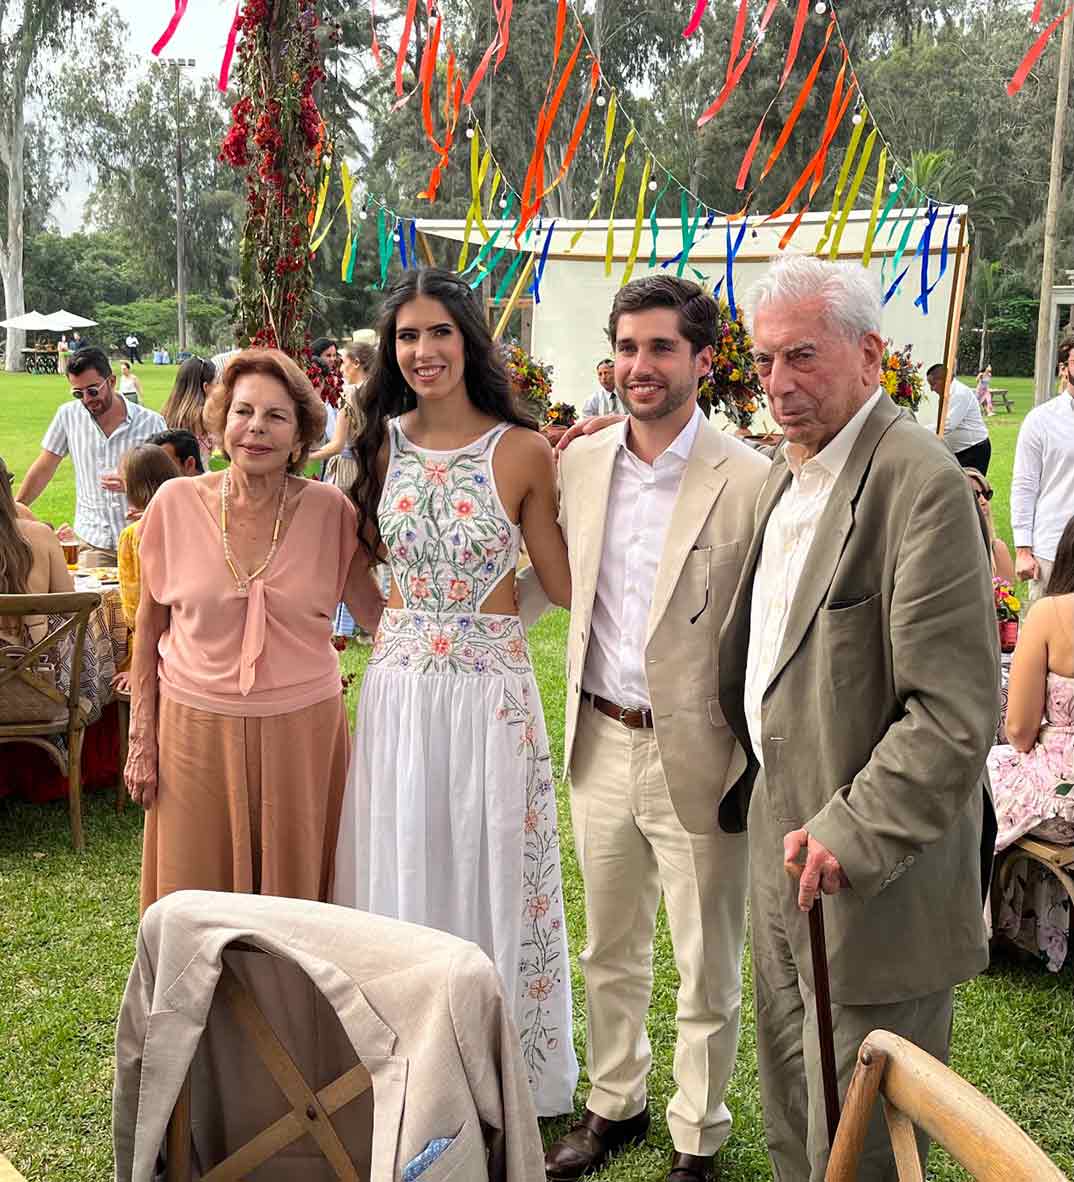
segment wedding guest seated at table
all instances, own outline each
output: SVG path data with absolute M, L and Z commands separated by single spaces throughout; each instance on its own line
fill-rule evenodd
M 964 469 L 964 474 L 969 482 L 973 493 L 984 539 L 990 556 L 993 576 L 1000 578 L 1013 585 L 1016 581 L 1014 562 L 1009 548 L 1004 540 L 997 535 L 991 509 L 993 490 L 986 477 L 977 469 L 969 467 Z
M 43 594 L 74 591 L 74 585 L 59 542 L 50 527 L 44 523 L 19 516 L 12 492 L 13 477 L 2 458 L 0 458 L 0 594 Z M 37 617 L 26 617 L 30 635 L 36 642 L 41 624 Z M 5 633 L 9 640 L 14 638 Z
M 132 710 L 126 781 L 132 797 L 146 808 L 141 887 L 142 909 L 170 891 L 189 888 L 250 892 L 327 901 L 331 896 L 335 848 L 349 755 L 349 735 L 337 655 L 330 642 L 332 617 L 341 599 L 369 632 L 377 627 L 382 603 L 357 534 L 355 506 L 339 489 L 298 476 L 324 428 L 324 405 L 297 364 L 277 350 L 246 350 L 231 360 L 205 406 L 206 428 L 220 438 L 231 467 L 201 477 L 170 481 L 153 497 L 140 526 L 141 595 L 137 614 L 131 684 Z
M 151 499 L 164 483 L 182 474 L 164 447 L 151 443 L 136 446 L 125 454 L 121 463 L 121 470 L 125 483 L 128 505 L 128 518 L 131 522 L 120 535 L 118 543 L 118 571 L 120 598 L 124 619 L 133 636 L 140 593 L 139 523 Z M 120 670 L 113 682 L 113 687 L 121 693 L 129 694 L 130 670 Z
M 151 437 L 147 442 L 161 446 L 177 466 L 182 476 L 190 477 L 204 474 L 205 469 L 203 465 L 201 448 L 197 437 L 191 431 L 175 428 L 160 432 Z
M 998 824 L 996 851 L 1001 851 L 1026 834 L 1065 844 L 1074 842 L 1074 795 L 1069 786 L 1074 780 L 1074 518 L 1070 518 L 1060 539 L 1052 572 L 1042 597 L 1031 608 L 1022 627 L 1011 668 L 1006 729 L 1008 744 L 994 747 L 987 760 Z M 1030 951 L 1043 951 L 1056 968 L 1064 962 L 1070 921 L 1060 924 L 1056 915 L 1047 923 L 1039 902 L 1033 907 L 1038 945 Z M 1001 910 L 1000 931 L 1017 931 L 1025 926 L 1021 912 L 1029 913 L 1029 900 L 1020 908 L 1018 896 L 1011 896 Z

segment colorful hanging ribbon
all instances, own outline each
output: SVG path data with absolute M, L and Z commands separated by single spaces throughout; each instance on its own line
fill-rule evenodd
M 843 205 L 838 224 L 829 251 L 829 259 L 834 261 L 838 256 L 838 252 L 844 230 L 851 210 L 855 205 L 878 134 L 877 128 L 874 126 L 863 147 L 853 179 L 846 200 Z
M 635 137 L 635 129 L 632 127 L 625 139 L 622 151 L 616 169 L 612 199 L 609 213 L 606 239 L 605 260 L 605 276 L 610 277 L 612 269 L 612 258 L 614 247 L 614 217 L 618 199 L 625 177 L 627 153 Z
M 480 150 L 477 132 L 471 138 L 470 171 L 472 199 L 467 213 L 463 241 L 456 268 L 460 273 L 465 267 L 469 252 L 469 246 L 472 229 L 475 222 L 479 225 L 487 242 L 489 235 L 482 216 L 481 201 L 481 190 L 491 157 L 491 149 L 486 148 L 479 165 L 478 160 Z
M 651 156 L 646 159 L 637 196 L 635 220 L 630 248 L 626 265 L 621 283 L 621 287 L 629 282 L 635 265 L 639 249 L 645 210 L 645 196 L 647 192 L 649 179 L 652 170 L 653 160 Z
M 535 256 L 531 253 L 524 269 L 507 303 L 504 307 L 492 335 L 494 340 L 499 339 L 506 327 L 533 268 Z
M 594 58 L 591 69 L 589 94 L 577 119 L 566 149 L 560 169 L 556 177 L 548 187 L 540 194 L 541 200 L 558 187 L 566 175 L 576 153 L 584 130 L 590 115 L 594 94 L 599 83 L 599 63 Z
M 526 252 L 524 248 L 516 251 L 515 257 L 494 294 L 494 300 L 498 302 L 511 286 L 512 281 L 520 266 Z M 523 237 L 523 243 L 528 243 L 532 233 L 532 226 Z
M 409 267 L 404 234 L 404 224 L 401 219 L 397 226 L 397 231 L 398 247 L 401 264 L 404 270 Z
M 241 24 L 241 0 L 238 0 L 230 27 L 218 76 L 217 87 L 218 91 L 222 93 L 226 92 L 229 82 L 231 66 L 236 46 L 237 37 Z
M 940 270 L 934 283 L 930 286 L 928 281 L 931 241 L 932 233 L 939 214 L 939 205 L 930 205 L 928 218 L 919 249 L 921 253 L 921 289 L 913 304 L 921 308 L 923 314 L 928 315 L 928 298 L 939 282 L 946 268 L 946 253 L 947 249 L 946 232 L 949 229 L 955 206 L 951 207 L 945 231 Z
M 854 161 L 865 125 L 865 119 L 860 117 L 853 129 L 838 176 L 833 196 L 831 209 L 829 211 L 820 240 L 814 252 L 819 256 L 823 254 L 839 211 L 842 207 L 842 194 L 852 165 Z
M 376 66 L 378 70 L 383 68 L 382 56 L 376 28 L 375 0 L 370 0 L 370 12 L 371 52 Z
M 683 30 L 683 37 L 688 38 L 694 35 L 701 25 L 702 19 L 708 4 L 708 0 L 696 0 L 695 7 L 690 19 Z
M 663 187 L 659 192 L 651 208 L 650 219 L 650 227 L 652 242 L 649 263 L 650 268 L 655 267 L 658 260 L 657 243 L 659 231 L 658 222 L 658 211 L 660 204 L 671 184 L 671 178 L 669 173 Z
M 187 9 L 188 0 L 175 0 L 175 7 L 170 20 L 164 31 L 152 47 L 151 52 L 154 56 L 158 56 L 171 40 Z
M 407 0 L 403 29 L 395 61 L 395 95 L 400 98 L 403 94 L 403 69 L 414 23 L 416 0 Z
M 617 109 L 617 93 L 613 91 L 609 100 L 605 117 L 604 144 L 600 174 L 597 181 L 594 200 L 585 221 L 591 221 L 598 211 L 600 199 L 600 189 L 606 170 L 610 147 L 613 138 Z M 568 251 L 573 250 L 584 233 L 585 225 L 575 231 L 569 243 Z
M 1006 87 L 1008 95 L 1012 97 L 1020 91 L 1030 71 L 1043 52 L 1049 40 L 1058 26 L 1074 12 L 1074 5 L 1055 18 L 1051 23 L 1040 35 L 1028 51 Z M 1039 3 L 1034 12 L 1034 20 L 1039 17 Z
M 353 245 L 353 189 L 354 179 L 345 160 L 341 161 L 341 179 L 343 194 L 343 202 L 345 210 L 347 226 L 347 235 L 341 263 L 341 281 L 346 281 L 348 269 L 351 263 L 351 256 Z
M 328 189 L 331 177 L 331 155 L 325 155 L 323 163 L 323 176 L 319 188 L 315 209 L 311 211 L 310 232 L 310 250 L 315 253 L 319 247 L 331 225 L 331 220 L 321 236 L 317 236 L 317 230 L 322 217 L 326 201 Z
M 785 83 L 792 71 L 795 63 L 808 13 L 809 0 L 798 0 L 798 4 L 787 55 L 781 77 L 781 86 Z
M 378 286 L 381 290 L 385 287 L 392 251 L 392 229 L 388 224 L 385 208 L 379 207 L 377 220 L 378 226 L 378 249 L 380 265 L 380 277 Z
M 537 266 L 535 275 L 531 284 L 530 289 L 536 304 L 541 303 L 540 287 L 551 244 L 552 235 L 557 223 L 554 219 L 549 227 L 541 253 L 540 260 Z
M 886 143 L 882 148 L 879 159 L 873 200 L 863 250 L 862 266 L 868 268 L 871 258 L 873 244 L 878 227 L 878 215 L 886 173 L 887 155 L 887 148 Z
M 727 300 L 732 321 L 737 319 L 737 310 L 734 293 L 733 278 L 734 261 L 743 242 L 748 223 L 748 216 L 743 219 L 733 246 L 731 238 L 731 224 L 728 220 L 725 226 L 726 236 L 726 254 L 725 267 Z

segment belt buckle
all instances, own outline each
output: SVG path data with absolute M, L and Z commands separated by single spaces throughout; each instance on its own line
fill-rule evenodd
M 620 706 L 619 709 L 618 720 L 620 724 L 629 727 L 629 725 L 626 720 L 627 715 L 635 713 L 633 709 Z

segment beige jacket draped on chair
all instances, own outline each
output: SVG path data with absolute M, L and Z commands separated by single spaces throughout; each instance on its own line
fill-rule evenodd
M 710 833 L 716 825 L 715 811 L 737 743 L 724 718 L 717 695 L 717 639 L 736 586 L 752 530 L 756 498 L 770 463 L 743 443 L 702 420 L 682 480 L 657 572 L 645 641 L 645 669 L 653 712 L 655 735 L 673 806 L 682 825 L 692 833 Z M 575 440 L 559 455 L 560 524 L 567 542 L 572 576 L 572 597 L 567 654 L 566 719 L 564 766 L 569 770 L 581 697 L 582 680 L 603 546 L 609 492 L 622 426 L 614 426 Z M 520 604 L 524 622 L 530 623 L 548 603 L 528 571 L 520 584 Z
M 832 999 L 848 1005 L 898 1002 L 940 991 L 979 973 L 989 961 L 981 905 L 990 875 L 995 826 L 985 767 L 999 706 L 998 640 L 987 556 L 966 480 L 943 443 L 883 398 L 870 414 L 825 507 L 792 604 L 782 645 L 763 699 L 764 782 L 770 808 L 783 833 L 804 826 L 839 859 L 852 887 L 824 900 Z M 726 716 L 749 758 L 738 752 L 719 815 L 725 828 L 742 828 L 759 767 L 750 745 L 743 702 L 753 586 L 768 518 L 792 476 L 780 451 L 757 505 L 757 527 L 720 648 L 720 696 Z M 799 966 L 810 976 L 807 924 L 797 921 L 790 932 Z M 764 853 L 782 864 L 782 848 Z
M 430 929 L 327 904 L 262 896 L 182 891 L 159 900 L 145 914 L 119 1020 L 113 1118 L 117 1181 L 147 1182 L 152 1179 L 169 1116 L 205 1028 L 225 952 L 236 941 L 268 953 L 254 970 L 271 978 L 256 998 L 270 1021 L 281 1015 L 295 1028 L 295 1010 L 327 1002 L 348 1042 L 372 1077 L 372 1146 L 364 1148 L 373 1182 L 397 1182 L 404 1167 L 437 1138 L 453 1139 L 451 1144 L 420 1176 L 422 1182 L 497 1180 L 504 1182 L 544 1182 L 541 1139 L 517 1036 L 491 962 L 476 946 Z M 200 1110 L 196 1076 L 193 1099 L 195 1147 L 210 1136 L 209 1124 L 268 1112 L 282 1097 L 268 1073 L 238 1078 L 226 1054 L 209 1066 L 225 1095 L 208 1098 Z M 328 1042 L 330 1024 L 321 1018 L 299 1042 Z M 332 1057 L 333 1049 L 316 1044 L 310 1054 L 319 1065 Z

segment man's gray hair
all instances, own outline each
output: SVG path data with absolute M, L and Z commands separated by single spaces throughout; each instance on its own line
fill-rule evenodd
M 748 289 L 745 300 L 747 321 L 752 326 L 757 311 L 769 305 L 791 301 L 797 302 L 820 297 L 824 300 L 833 324 L 846 336 L 856 342 L 867 332 L 880 332 L 881 302 L 879 287 L 875 277 L 858 263 L 825 261 L 810 255 L 784 255 L 775 258 L 768 271 Z

